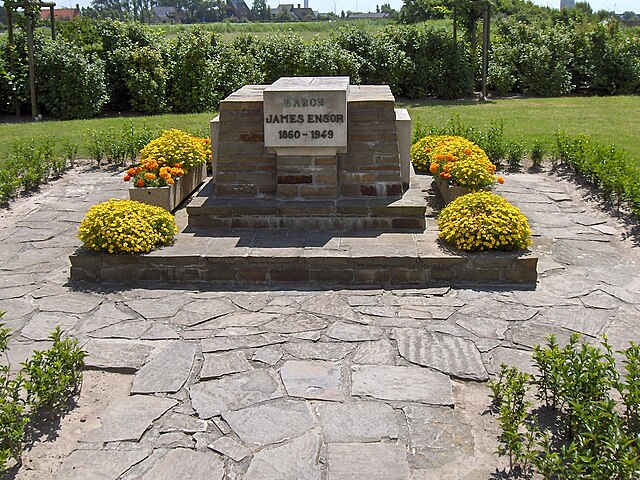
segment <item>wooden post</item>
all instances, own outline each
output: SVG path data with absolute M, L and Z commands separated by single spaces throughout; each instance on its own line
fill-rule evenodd
M 485 102 L 487 99 L 487 88 L 488 66 L 488 60 L 490 40 L 490 6 L 488 2 L 485 2 L 483 9 L 483 33 L 482 56 L 482 98 Z
M 7 13 L 8 33 L 9 53 L 10 71 L 12 75 L 15 75 L 15 50 L 13 30 L 12 11 L 12 7 L 7 6 L 6 9 Z M 14 106 L 17 118 L 21 116 L 21 112 L 19 99 L 16 97 L 14 97 Z
M 454 43 L 457 47 L 457 10 L 455 5 L 454 3 L 452 10 L 452 14 L 453 32 L 453 37 Z
M 33 32 L 31 20 L 32 20 L 32 13 L 30 9 L 30 5 L 29 0 L 24 0 L 25 22 L 27 38 L 28 53 L 29 73 L 30 93 L 32 120 L 38 116 L 37 105 L 35 79 L 35 66 L 34 55 Z
M 55 19 L 54 6 L 50 6 L 50 14 L 51 30 L 52 40 L 56 41 L 56 36 Z

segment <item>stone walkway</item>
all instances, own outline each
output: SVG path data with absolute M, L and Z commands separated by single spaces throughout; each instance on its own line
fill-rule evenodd
M 69 256 L 79 244 L 74 234 L 88 206 L 113 197 L 126 197 L 125 186 L 119 175 L 88 171 L 78 176 L 76 171 L 0 213 L 0 309 L 7 312 L 3 321 L 14 331 L 9 359 L 14 368 L 34 350 L 47 348 L 47 333 L 57 324 L 81 341 L 88 353 L 86 383 L 109 374 L 112 382 L 87 402 L 91 384 L 84 387 L 79 407 L 91 410 L 91 401 L 101 409 L 80 418 L 72 412 L 60 435 L 70 442 L 58 460 L 40 467 L 27 461 L 15 478 L 96 479 L 367 479 L 486 479 L 505 462 L 494 455 L 496 422 L 486 411 L 490 401 L 484 383 L 503 361 L 530 370 L 530 349 L 552 332 L 563 342 L 575 331 L 594 341 L 605 332 L 615 349 L 640 339 L 640 262 L 638 248 L 621 239 L 622 228 L 613 219 L 582 199 L 572 184 L 545 174 L 511 174 L 500 190 L 528 216 L 536 236 L 535 249 L 540 258 L 538 288 L 528 291 L 433 288 L 428 289 L 307 291 L 303 285 L 284 291 L 184 288 L 68 287 Z

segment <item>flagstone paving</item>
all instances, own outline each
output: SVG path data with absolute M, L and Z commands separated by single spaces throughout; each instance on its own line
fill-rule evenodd
M 100 394 L 84 390 L 79 404 L 92 414 L 68 417 L 73 424 L 60 435 L 69 444 L 55 459 L 39 453 L 38 444 L 24 454 L 25 462 L 15 478 L 178 479 L 368 479 L 487 478 L 505 462 L 491 454 L 495 449 L 496 421 L 485 412 L 490 402 L 484 382 L 504 361 L 530 371 L 531 348 L 552 332 L 564 343 L 575 331 L 594 342 L 604 333 L 617 349 L 640 337 L 640 256 L 631 239 L 623 239 L 624 227 L 581 197 L 574 184 L 546 174 L 510 174 L 500 191 L 528 215 L 535 237 L 539 279 L 536 290 L 425 288 L 309 291 L 303 284 L 277 291 L 191 286 L 145 286 L 69 285 L 69 256 L 80 244 L 74 235 L 84 212 L 97 201 L 127 196 L 121 176 L 90 170 L 81 175 L 72 173 L 0 212 L 0 310 L 7 310 L 4 322 L 13 331 L 8 358 L 14 369 L 35 349 L 48 348 L 47 332 L 58 325 L 81 342 L 87 352 L 87 386 L 99 372 L 114 383 Z M 178 212 L 178 221 L 185 225 L 184 213 Z M 92 402 L 102 407 L 92 412 Z

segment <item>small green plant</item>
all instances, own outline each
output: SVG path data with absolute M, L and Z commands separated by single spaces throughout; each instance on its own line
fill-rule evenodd
M 22 451 L 22 445 L 28 420 L 25 403 L 20 394 L 23 383 L 22 375 L 10 379 L 10 369 L 6 355 L 11 331 L 0 324 L 0 356 L 5 355 L 6 364 L 0 365 L 0 474 L 6 469 L 8 462 L 12 459 L 18 462 Z M 5 313 L 0 311 L 0 319 Z
M 489 382 L 489 387 L 492 391 L 493 407 L 498 416 L 499 425 L 502 432 L 499 438 L 500 445 L 498 449 L 498 455 L 505 455 L 509 457 L 510 470 L 513 471 L 516 465 L 521 465 L 524 472 L 528 472 L 528 459 L 526 458 L 525 437 L 527 431 L 525 427 L 529 409 L 531 405 L 530 401 L 525 400 L 525 395 L 532 377 L 525 373 L 520 372 L 515 368 L 502 364 L 497 380 Z
M 482 148 L 493 163 L 499 167 L 507 155 L 507 143 L 504 139 L 504 122 L 501 120 L 491 122 L 489 129 L 486 131 L 481 133 L 477 141 L 478 145 Z
M 122 133 L 117 131 L 112 127 L 110 127 L 104 134 L 104 138 L 103 142 L 105 151 L 105 158 L 108 163 L 114 166 L 119 166 L 123 165 L 127 154 L 127 145 L 125 137 Z
M 77 394 L 82 381 L 82 374 L 85 352 L 81 350 L 76 339 L 63 338 L 63 333 L 58 326 L 48 337 L 53 343 L 52 347 L 45 351 L 35 351 L 33 357 L 22 364 L 22 369 L 11 378 L 9 361 L 6 355 L 11 332 L 0 323 L 0 356 L 5 356 L 5 361 L 0 366 L 0 475 L 4 472 L 12 460 L 19 464 L 25 436 L 33 419 L 43 413 L 54 415 L 61 415 L 69 404 L 70 397 Z M 0 311 L 0 320 L 5 313 Z
M 519 169 L 521 165 L 522 159 L 526 153 L 526 149 L 524 143 L 520 141 L 515 141 L 507 143 L 507 162 L 512 169 Z
M 574 333 L 565 347 L 560 347 L 552 335 L 549 339 L 546 347 L 535 346 L 533 356 L 534 364 L 539 373 L 532 378 L 514 368 L 503 365 L 497 379 L 490 383 L 493 404 L 501 428 L 499 454 L 510 456 L 510 474 L 528 477 L 536 473 L 548 480 L 592 479 L 597 480 L 632 480 L 640 477 L 640 436 L 638 430 L 638 413 L 640 405 L 640 348 L 634 342 L 623 352 L 623 374 L 619 375 L 611 347 L 605 338 L 599 347 L 580 342 L 579 335 Z M 531 385 L 535 388 L 535 396 L 541 404 L 534 409 L 532 403 L 524 400 Z
M 90 158 L 95 161 L 97 166 L 100 167 L 101 164 L 105 157 L 105 153 L 106 147 L 104 137 L 104 133 L 101 131 L 94 130 L 89 134 L 89 138 L 87 142 L 87 149 L 88 149 Z
M 85 352 L 79 347 L 77 339 L 63 338 L 63 332 L 59 326 L 50 334 L 49 338 L 53 343 L 52 347 L 45 351 L 35 351 L 32 358 L 23 363 L 23 370 L 26 378 L 25 387 L 28 402 L 34 411 L 52 414 L 61 414 L 68 405 L 69 398 L 78 393 L 82 380 L 82 369 L 84 365 Z
M 141 129 L 136 129 L 132 121 L 127 124 L 123 125 L 122 134 L 125 147 L 125 152 L 128 159 L 132 162 L 138 157 L 142 148 L 152 140 L 158 136 L 157 128 L 154 130 L 150 129 L 147 125 L 143 125 Z
M 546 148 L 544 143 L 538 140 L 536 140 L 531 148 L 530 155 L 534 168 L 539 169 L 541 166 L 544 158 L 546 154 Z
M 75 163 L 79 146 L 77 143 L 74 143 L 67 140 L 63 145 L 64 157 L 69 163 L 69 165 L 72 169 L 75 165 Z

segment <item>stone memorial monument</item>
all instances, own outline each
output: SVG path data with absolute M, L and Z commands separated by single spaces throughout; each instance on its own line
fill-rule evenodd
M 389 86 L 353 86 L 346 77 L 281 78 L 271 85 L 247 85 L 220 102 L 220 115 L 211 121 L 213 175 L 186 207 L 188 222 L 173 244 L 145 255 L 115 255 L 80 252 L 70 257 L 72 280 L 129 282 L 261 284 L 304 283 L 336 285 L 429 285 L 508 284 L 535 285 L 537 257 L 498 252 L 462 256 L 443 251 L 437 246 L 435 225 L 425 223 L 435 213 L 426 205 L 431 176 L 413 174 L 409 157 L 411 122 L 407 110 L 397 109 Z
M 220 103 L 220 115 L 211 122 L 213 162 L 213 178 L 187 208 L 190 226 L 213 228 L 275 228 L 351 230 L 424 231 L 426 200 L 422 189 L 411 175 L 409 155 L 411 122 L 406 110 L 395 109 L 395 100 L 388 86 L 350 86 L 348 77 L 283 77 L 271 85 L 248 85 L 235 92 Z

